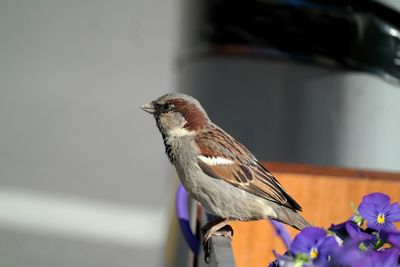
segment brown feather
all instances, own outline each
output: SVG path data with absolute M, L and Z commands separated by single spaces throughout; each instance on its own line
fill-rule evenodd
M 211 165 L 204 162 L 199 158 L 198 163 L 199 167 L 208 175 L 214 178 L 223 180 L 239 188 L 268 200 L 281 204 L 291 209 L 301 211 L 300 205 L 292 198 L 288 194 L 272 174 L 260 164 L 254 156 L 241 144 L 232 137 L 214 125 L 197 136 L 194 141 L 198 148 L 201 155 L 210 158 L 215 157 L 224 158 L 232 161 L 232 164 L 225 164 Z
M 174 106 L 174 109 L 182 114 L 187 122 L 184 127 L 185 128 L 189 130 L 189 131 L 198 130 L 208 125 L 209 120 L 208 119 L 204 114 L 203 112 L 199 110 L 197 106 L 193 103 L 191 103 L 184 99 L 180 98 L 175 98 L 177 99 L 172 99 L 167 101 L 169 104 Z

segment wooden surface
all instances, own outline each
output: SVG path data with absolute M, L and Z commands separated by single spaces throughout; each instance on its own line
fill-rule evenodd
M 341 223 L 348 219 L 353 213 L 351 202 L 357 207 L 365 193 L 382 192 L 391 196 L 392 202 L 400 202 L 400 174 L 375 172 L 323 167 L 315 167 L 307 165 L 270 163 L 266 166 L 277 178 L 288 192 L 303 208 L 302 215 L 312 224 L 316 226 L 328 227 L 333 223 Z M 285 249 L 279 238 L 276 237 L 269 222 L 264 221 L 256 222 L 234 222 L 230 224 L 234 229 L 233 246 L 236 263 L 238 267 L 255 267 L 266 266 L 274 258 L 272 252 L 274 250 L 279 253 L 283 253 Z M 292 235 L 298 232 L 293 229 L 289 229 Z

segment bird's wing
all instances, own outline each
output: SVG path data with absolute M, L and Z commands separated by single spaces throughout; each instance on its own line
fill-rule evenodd
M 216 127 L 209 131 L 205 131 L 197 136 L 194 141 L 195 145 L 199 151 L 199 155 L 197 156 L 198 164 L 202 171 L 213 178 L 220 179 L 248 192 L 263 198 L 283 205 L 295 210 L 301 211 L 300 205 L 292 198 L 288 194 L 272 174 L 258 162 L 256 158 L 241 144 L 222 130 Z

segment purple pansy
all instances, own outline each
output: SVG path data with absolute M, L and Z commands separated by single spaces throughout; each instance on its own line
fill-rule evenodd
M 389 267 L 398 266 L 399 251 L 400 250 L 396 248 L 394 249 L 379 251 L 369 251 L 366 253 L 366 257 L 369 261 L 367 265 L 363 265 L 363 266 L 372 267 Z
M 397 231 L 390 230 L 392 231 L 382 231 L 380 234 L 380 236 L 384 242 L 389 242 L 387 243 L 393 244 L 391 245 L 400 249 L 400 232 L 396 230 Z
M 296 236 L 291 245 L 290 250 L 292 254 L 297 255 L 301 254 L 307 256 L 311 260 L 315 262 L 322 262 L 327 261 L 329 256 L 337 250 L 338 244 L 333 236 L 328 236 L 325 230 L 321 228 L 313 227 L 309 227 L 304 229 Z
M 365 258 L 365 253 L 363 253 L 355 243 L 351 243 L 343 245 L 338 251 L 337 249 L 336 253 L 332 256 L 332 266 L 364 266 L 366 265 L 362 263 L 369 261 Z
M 384 267 L 399 266 L 400 261 L 399 257 L 400 249 L 400 233 L 395 227 L 394 222 L 400 221 L 400 205 L 397 203 L 390 203 L 390 197 L 381 193 L 373 193 L 364 197 L 356 212 L 351 219 L 343 223 L 331 226 L 329 230 L 334 233 L 334 236 L 327 236 L 327 232 L 323 228 L 312 227 L 306 228 L 297 235 L 292 243 L 288 252 L 281 256 L 276 255 L 277 259 L 272 266 L 300 266 L 304 267 L 313 266 L 323 267 L 332 266 L 345 266 Z M 364 220 L 368 223 L 368 227 L 363 227 Z
M 358 208 L 359 212 L 362 217 L 368 221 L 368 227 L 376 230 L 380 231 L 384 229 L 389 230 L 395 230 L 394 222 L 400 221 L 400 207 L 398 203 L 394 203 L 390 204 L 390 197 L 384 194 L 380 193 L 374 193 L 364 196 L 362 201 Z
M 355 222 L 351 221 L 347 221 L 345 222 L 340 224 L 334 225 L 330 225 L 332 226 L 328 229 L 333 232 L 341 239 L 345 241 L 350 240 L 351 242 L 358 243 L 366 241 L 369 242 L 374 242 L 378 241 L 376 236 L 369 233 L 364 232 Z
M 375 267 L 391 267 L 398 266 L 397 262 L 399 255 L 399 249 L 394 249 L 379 251 L 373 250 L 369 250 L 366 252 L 361 251 L 357 246 L 351 245 L 342 247 L 333 257 L 332 266 L 352 266 Z
M 394 232 L 389 234 L 388 241 L 393 245 L 399 248 L 400 248 L 400 232 Z
M 389 267 L 398 266 L 399 252 L 399 251 L 396 247 L 396 249 L 385 250 L 381 251 L 374 251 L 372 250 L 365 253 L 365 259 L 363 263 L 363 265 L 359 265 L 357 266 L 376 267 Z
M 347 233 L 346 227 L 345 227 L 348 221 L 346 221 L 346 222 L 338 224 L 332 224 L 328 229 L 336 234 L 340 239 L 344 240 L 348 238 L 349 236 L 348 231 Z
M 349 235 L 349 242 L 351 242 L 355 244 L 358 244 L 362 242 L 368 247 L 373 247 L 376 243 L 378 240 L 376 236 L 377 235 L 370 234 L 365 232 L 360 229 L 356 223 L 350 221 L 345 224 L 345 227 Z

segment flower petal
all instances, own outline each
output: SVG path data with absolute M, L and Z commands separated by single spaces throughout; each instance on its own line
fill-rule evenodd
M 353 222 L 349 222 L 347 223 L 346 223 L 345 227 L 352 241 L 358 242 L 358 243 L 363 241 L 375 239 L 373 235 L 362 232 L 360 228 Z
M 380 230 L 377 231 L 382 231 L 382 229 L 388 230 L 391 231 L 396 231 L 396 226 L 395 228 L 394 224 L 390 223 L 386 223 L 383 227 L 382 226 Z
M 330 231 L 334 232 L 337 236 L 343 240 L 348 238 L 348 232 L 345 227 L 348 222 L 352 222 L 350 221 L 346 221 L 346 222 L 339 224 L 332 224 L 329 228 Z
M 384 226 L 383 224 L 378 224 L 376 220 L 372 220 L 368 221 L 368 228 L 375 229 L 373 230 L 382 231 L 380 230 L 385 227 Z
M 295 254 L 301 253 L 305 253 L 308 254 L 311 248 L 317 243 L 318 239 L 323 237 L 326 236 L 326 231 L 321 228 L 313 227 L 309 227 L 304 229 L 294 238 L 294 239 L 291 245 L 290 251 Z
M 296 254 L 294 255 L 301 253 L 309 253 L 307 252 L 311 249 L 312 245 L 311 241 L 306 238 L 301 237 L 299 233 L 294 239 L 290 247 L 290 249 L 291 253 Z
M 369 222 L 374 221 L 376 221 L 378 215 L 381 211 L 382 210 L 377 210 L 376 205 L 372 203 L 364 202 L 363 202 L 359 205 L 358 210 L 361 216 Z
M 394 233 L 389 233 L 388 237 L 388 241 L 393 245 L 399 248 L 400 248 L 400 232 L 392 232 Z
M 397 202 L 389 205 L 382 210 L 386 217 L 386 221 L 391 223 L 400 221 L 400 206 Z
M 363 197 L 362 203 L 372 203 L 385 206 L 389 204 L 390 204 L 390 197 L 387 195 L 382 193 L 376 192 L 377 193 L 372 193 L 367 195 Z
M 323 237 L 322 241 L 317 248 L 319 253 L 318 257 L 321 258 L 326 258 L 330 255 L 333 255 L 339 247 L 339 246 L 334 237 L 332 236 L 328 236 L 324 238 Z
M 358 244 L 352 244 L 354 243 L 342 246 L 339 250 L 337 250 L 335 254 L 332 258 L 332 266 L 368 266 L 368 260 L 365 256 L 363 252 L 358 248 Z
M 366 255 L 370 260 L 370 266 L 388 267 L 397 266 L 398 266 L 397 261 L 398 261 L 399 249 L 395 248 L 391 249 L 382 251 L 376 251 L 372 250 L 367 252 Z

